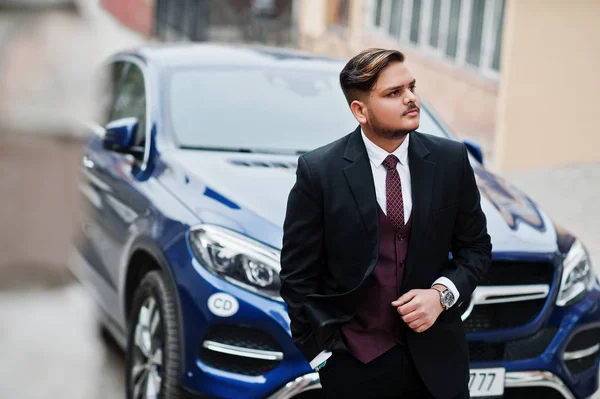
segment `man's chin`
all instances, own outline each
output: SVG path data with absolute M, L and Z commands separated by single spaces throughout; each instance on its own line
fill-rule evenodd
M 415 123 L 407 124 L 406 128 L 405 129 L 406 131 L 411 132 L 418 129 L 420 125 L 418 121 Z

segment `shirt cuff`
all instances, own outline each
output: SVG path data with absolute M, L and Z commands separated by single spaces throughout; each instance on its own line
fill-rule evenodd
M 323 362 L 327 360 L 333 354 L 329 351 L 323 351 L 313 359 L 310 363 L 310 368 L 314 369 Z
M 446 277 L 439 277 L 432 285 L 432 287 L 437 284 L 439 284 L 443 285 L 449 289 L 452 293 L 454 297 L 454 300 L 450 306 L 451 307 L 458 301 L 460 294 L 456 287 L 452 281 Z

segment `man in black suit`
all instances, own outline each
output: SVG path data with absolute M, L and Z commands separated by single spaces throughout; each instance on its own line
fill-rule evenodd
M 415 80 L 406 67 L 403 54 L 395 50 L 369 49 L 351 59 L 340 73 L 340 83 L 351 110 L 360 125 L 354 132 L 330 144 L 301 156 L 298 163 L 297 180 L 289 195 L 281 258 L 281 295 L 287 304 L 294 341 L 313 368 L 319 371 L 322 387 L 329 398 L 468 398 L 469 363 L 467 342 L 457 305 L 471 294 L 486 273 L 491 261 L 491 245 L 477 187 L 465 146 L 457 142 L 416 132 L 419 125 L 420 103 Z

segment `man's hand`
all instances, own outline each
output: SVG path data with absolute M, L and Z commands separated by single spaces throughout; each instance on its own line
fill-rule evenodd
M 397 310 L 403 320 L 411 329 L 418 333 L 424 332 L 433 325 L 443 310 L 440 300 L 440 293 L 436 290 L 432 288 L 430 289 L 413 289 L 403 295 L 391 304 L 397 308 Z

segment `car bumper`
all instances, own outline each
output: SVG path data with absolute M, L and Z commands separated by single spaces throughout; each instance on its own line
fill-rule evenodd
M 543 387 L 552 389 L 566 399 L 574 399 L 576 398 L 558 376 L 548 371 L 534 370 L 529 371 L 517 372 L 508 372 L 505 376 L 505 388 L 512 389 L 525 389 Z M 318 373 L 314 372 L 299 377 L 289 383 L 266 399 L 285 399 L 292 398 L 306 392 L 313 390 L 321 389 Z
M 291 340 L 288 317 L 285 304 L 253 294 L 211 274 L 193 259 L 187 258 L 172 262 L 175 271 L 180 270 L 176 280 L 183 283 L 178 287 L 184 324 L 184 364 L 183 385 L 190 391 L 209 397 L 232 398 L 292 398 L 304 392 L 321 389 L 317 372 L 313 372 Z M 520 361 L 472 363 L 471 368 L 505 367 L 505 393 L 517 390 L 530 390 L 534 393 L 536 388 L 547 388 L 564 398 L 583 398 L 591 396 L 598 388 L 598 353 L 591 354 L 594 358 L 593 365 L 581 373 L 572 373 L 566 365 L 565 354 L 568 342 L 582 329 L 600 325 L 600 288 L 597 283 L 593 290 L 583 300 L 567 308 L 552 307 L 546 324 L 557 327 L 557 331 L 551 343 L 540 356 Z M 253 353 L 253 345 L 222 343 L 206 337 L 211 328 L 218 325 L 245 326 L 259 330 L 270 336 L 278 344 L 276 350 L 263 350 Z M 259 375 L 250 375 L 208 362 L 199 354 L 207 350 L 241 363 L 256 355 L 263 361 L 269 357 L 278 364 Z M 212 313 L 206 303 L 211 294 L 223 292 L 235 298 L 239 304 L 239 311 L 230 317 L 220 317 Z
M 598 390 L 599 382 L 600 347 L 600 287 L 597 283 L 593 290 L 581 301 L 569 307 L 564 308 L 553 307 L 545 326 L 557 327 L 555 336 L 542 354 L 537 357 L 514 361 L 470 363 L 472 368 L 504 367 L 506 371 L 505 378 L 505 397 L 512 397 L 510 392 L 515 390 L 528 391 L 532 392 L 531 397 L 539 397 L 538 392 L 533 388 L 546 388 L 554 390 L 553 395 L 566 398 L 586 398 L 591 396 Z M 592 343 L 586 338 L 587 342 L 575 350 L 570 348 L 575 341 L 581 337 L 583 332 L 591 332 L 594 337 Z M 585 369 L 576 369 L 577 365 L 572 360 L 582 361 Z
M 250 292 L 212 274 L 177 246 L 170 249 L 167 254 L 175 277 L 182 316 L 183 367 L 182 384 L 185 389 L 202 397 L 237 398 L 266 398 L 312 370 L 292 341 L 286 305 L 282 302 L 269 299 Z M 238 308 L 237 312 L 226 317 L 218 316 L 208 304 L 209 297 L 217 293 L 224 293 L 234 298 Z M 228 330 L 244 329 L 248 334 L 245 338 L 227 336 Z

